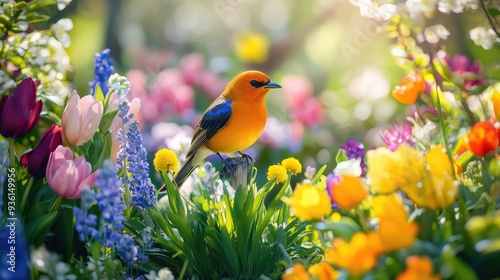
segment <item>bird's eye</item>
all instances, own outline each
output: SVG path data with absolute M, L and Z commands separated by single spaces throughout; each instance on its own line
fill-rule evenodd
M 255 80 L 251 80 L 250 83 L 250 85 L 254 87 L 254 88 L 258 88 L 263 86 L 267 83 L 263 82 L 262 82 Z

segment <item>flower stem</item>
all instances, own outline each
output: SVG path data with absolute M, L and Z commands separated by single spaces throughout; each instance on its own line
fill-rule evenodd
M 497 36 L 498 37 L 500 38 L 500 34 L 498 30 L 496 29 L 496 25 L 492 16 L 489 12 L 484 2 L 484 0 L 480 0 L 481 7 L 485 14 L 487 18 L 489 23 L 490 23 L 492 29 Z
M 9 138 L 11 139 L 8 139 L 9 153 L 10 162 L 10 166 L 14 168 L 16 167 L 16 163 L 15 146 L 15 141 L 13 138 Z
M 49 213 L 53 212 L 58 210 L 61 204 L 64 197 L 59 195 L 58 195 L 49 209 Z
M 26 202 L 30 192 L 32 186 L 34 181 L 34 177 L 30 177 L 28 184 L 24 192 L 20 206 L 21 214 L 22 217 L 24 211 Z
M 356 207 L 356 213 L 358 214 L 361 226 L 364 232 L 368 232 L 369 230 L 369 228 L 366 222 L 366 216 L 360 206 Z

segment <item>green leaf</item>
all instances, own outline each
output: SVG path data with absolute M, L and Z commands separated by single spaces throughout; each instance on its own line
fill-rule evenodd
M 9 27 L 10 27 L 10 24 L 9 19 L 6 14 L 2 14 L 1 16 L 0 14 L 0 26 Z
M 452 74 L 450 70 L 446 65 L 447 65 L 446 61 L 442 58 L 434 58 L 432 62 L 434 69 L 442 76 L 444 80 L 449 81 L 451 81 L 451 78 Z
M 104 103 L 104 101 L 105 99 L 101 88 L 98 82 L 95 87 L 94 96 L 95 100 L 99 102 L 99 101 Z M 105 107 L 104 109 L 106 112 L 107 107 L 107 103 L 105 103 Z
M 342 217 L 340 221 L 336 222 L 329 220 L 324 222 L 320 222 L 316 224 L 316 228 L 320 231 L 325 231 L 330 232 L 333 236 L 342 238 L 347 241 L 349 241 L 352 235 L 357 232 L 362 231 L 360 227 L 355 221 L 348 217 Z
M 27 9 L 29 11 L 34 11 L 47 6 L 56 5 L 56 1 L 54 0 L 36 0 L 32 1 L 28 4 Z
M 100 167 L 102 166 L 103 161 L 111 156 L 111 150 L 112 146 L 111 133 L 108 132 L 103 138 L 102 147 L 101 151 L 93 166 L 96 170 Z
M 26 225 L 26 230 L 25 232 L 27 236 L 27 240 L 31 241 L 30 243 L 37 247 L 41 245 L 44 241 L 47 234 L 51 226 L 54 222 L 57 216 L 58 211 L 49 213 L 43 215 L 32 223 Z
M 91 163 L 95 166 L 97 161 L 100 156 L 102 151 L 103 151 L 104 142 L 103 137 L 100 133 L 94 133 L 94 134 L 89 146 L 87 143 L 88 147 L 88 157 L 86 157 L 87 161 Z
M 115 109 L 108 112 L 103 115 L 99 126 L 99 131 L 102 133 L 107 133 L 114 119 L 118 112 L 118 109 Z
M 36 13 L 27 13 L 26 16 L 26 22 L 31 23 L 36 23 L 48 21 L 51 17 L 47 15 L 43 15 Z
M 500 9 L 497 7 L 489 7 L 488 10 L 489 14 L 493 17 L 496 17 L 500 15 Z
M 21 10 L 25 9 L 28 5 L 29 4 L 24 1 L 19 1 L 21 2 L 17 2 L 14 6 L 15 9 L 17 10 Z
M 313 179 L 311 183 L 312 185 L 313 183 L 313 185 L 317 183 L 320 179 L 327 167 L 327 165 L 323 165 L 319 171 L 317 173 Z
M 337 154 L 335 158 L 337 164 L 341 162 L 347 161 L 348 159 L 348 158 L 344 150 L 343 149 L 339 149 Z
M 452 275 L 447 276 L 453 276 L 453 279 L 462 280 L 477 280 L 478 278 L 474 270 L 470 267 L 463 261 L 456 256 L 452 250 L 447 250 L 445 249 L 442 255 L 443 260 L 448 266 L 444 265 L 440 265 L 440 267 L 447 267 L 453 271 L 451 271 Z M 448 274 L 451 272 L 447 271 L 447 273 Z

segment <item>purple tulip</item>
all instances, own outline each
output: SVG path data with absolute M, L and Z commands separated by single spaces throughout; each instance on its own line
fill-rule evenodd
M 24 136 L 38 123 L 42 106 L 42 100 L 36 101 L 36 83 L 30 78 L 25 78 L 21 83 L 16 86 L 12 95 L 10 96 L 3 96 L 0 102 L 0 134 L 6 138 L 19 138 Z
M 29 173 L 34 177 L 39 179 L 45 177 L 46 173 L 46 168 L 50 154 L 60 145 L 62 145 L 62 128 L 54 124 L 49 129 L 42 137 L 37 147 L 30 151 L 24 154 L 21 158 L 21 165 L 28 168 Z

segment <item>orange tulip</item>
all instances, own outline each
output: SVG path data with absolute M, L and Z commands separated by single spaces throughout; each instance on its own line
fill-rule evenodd
M 368 189 L 362 179 L 356 176 L 348 175 L 344 174 L 339 176 L 339 181 L 334 180 L 331 182 L 331 186 L 326 187 L 331 189 L 331 194 L 335 203 L 341 208 L 345 210 L 348 210 L 353 208 L 360 204 L 368 195 Z
M 420 94 L 425 88 L 425 80 L 420 72 L 413 72 L 404 77 L 398 86 L 396 86 L 392 92 L 393 97 L 398 101 L 404 104 L 409 105 L 415 103 L 418 98 Z
M 437 280 L 441 279 L 440 275 L 434 274 L 433 270 L 434 270 L 432 261 L 426 256 L 410 256 L 406 258 L 406 270 L 401 273 L 397 275 L 396 280 Z
M 328 280 L 337 279 L 339 272 L 334 269 L 329 263 L 325 262 L 320 262 L 322 263 L 315 264 L 310 266 L 308 270 L 311 276 L 319 280 Z
M 284 280 L 309 280 L 310 278 L 309 274 L 307 272 L 304 267 L 300 264 L 296 264 L 293 266 L 286 270 L 281 279 Z

